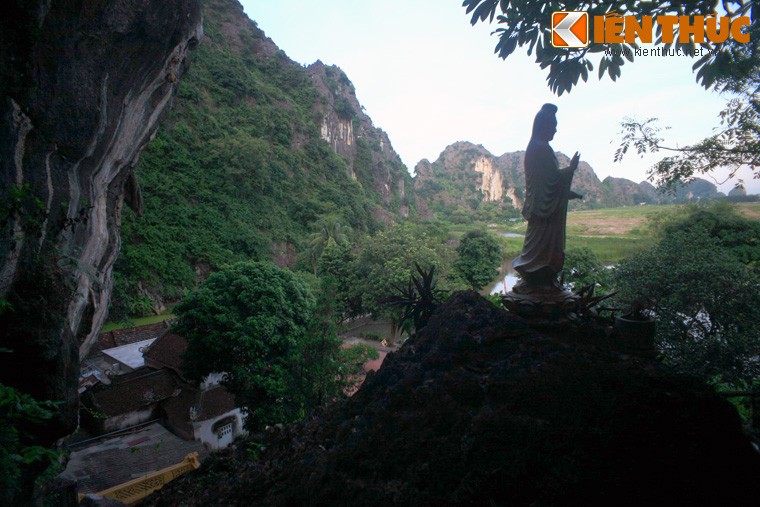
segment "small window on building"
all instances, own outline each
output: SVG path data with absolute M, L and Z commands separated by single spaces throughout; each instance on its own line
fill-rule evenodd
M 217 434 L 219 439 L 222 439 L 233 433 L 233 423 L 229 423 L 225 425 L 220 427 Z

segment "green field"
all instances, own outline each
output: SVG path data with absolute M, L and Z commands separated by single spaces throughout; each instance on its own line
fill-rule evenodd
M 604 263 L 615 263 L 655 243 L 655 225 L 660 219 L 683 213 L 685 206 L 679 205 L 669 205 L 657 206 L 647 205 L 568 212 L 567 229 L 567 248 L 587 247 L 597 254 Z M 517 255 L 522 247 L 522 238 L 501 238 L 507 256 Z M 748 217 L 760 220 L 760 203 L 743 203 L 737 205 L 740 212 Z M 527 223 L 523 221 L 517 223 L 489 228 L 495 233 L 506 232 L 524 234 Z

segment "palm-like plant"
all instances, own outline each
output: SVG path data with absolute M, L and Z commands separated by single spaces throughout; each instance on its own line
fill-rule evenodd
M 311 235 L 309 249 L 314 272 L 316 276 L 319 259 L 321 255 L 331 240 L 340 245 L 348 241 L 345 231 L 346 227 L 342 226 L 338 220 L 333 218 L 321 224 L 320 229 Z
M 406 286 L 401 287 L 395 286 L 397 294 L 385 298 L 385 303 L 392 307 L 400 308 L 402 312 L 400 320 L 400 327 L 408 331 L 410 326 L 417 332 L 427 324 L 431 315 L 443 301 L 447 292 L 436 288 L 438 279 L 435 275 L 435 265 L 425 271 L 415 262 L 415 268 L 419 276 L 412 274 Z

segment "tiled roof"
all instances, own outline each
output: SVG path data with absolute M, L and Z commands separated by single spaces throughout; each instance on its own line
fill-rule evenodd
M 145 368 L 113 379 L 112 384 L 108 386 L 101 385 L 87 391 L 83 397 L 84 402 L 107 417 L 111 417 L 135 411 L 144 409 L 160 401 L 179 394 L 180 383 L 174 374 L 166 370 L 153 371 Z
M 235 400 L 235 396 L 227 391 L 223 386 L 216 386 L 208 390 L 201 392 L 200 401 L 200 407 L 198 420 L 208 420 L 228 412 L 236 408 Z
M 87 447 L 72 451 L 66 469 L 61 476 L 78 481 L 79 493 L 91 493 L 98 492 L 179 462 L 190 452 L 198 452 L 203 460 L 209 452 L 200 442 L 182 440 L 160 425 L 155 423 L 134 433 L 100 441 Z
M 192 428 L 190 416 L 192 407 L 194 410 L 196 422 L 209 420 L 222 415 L 235 409 L 235 397 L 222 386 L 216 386 L 210 389 L 203 391 L 184 383 L 181 394 L 168 400 L 162 405 L 169 424 L 184 433 L 192 435 Z
M 174 429 L 174 431 L 184 438 L 193 439 L 193 431 L 192 422 L 190 418 L 190 408 L 196 405 L 198 397 L 198 390 L 186 384 L 182 388 L 181 393 L 176 397 L 171 398 L 165 401 L 162 405 L 163 411 L 165 415 L 167 424 Z
M 150 366 L 155 368 L 168 367 L 181 374 L 182 357 L 188 346 L 187 341 L 182 337 L 167 330 L 145 351 L 144 356 L 146 363 Z
M 81 394 L 89 388 L 94 386 L 100 383 L 100 379 L 93 373 L 88 374 L 88 375 L 80 377 L 79 381 L 78 392 Z
M 117 347 L 149 339 L 156 338 L 167 329 L 170 321 L 165 321 L 157 323 L 143 326 L 122 329 L 101 333 L 98 339 L 93 346 L 88 356 L 92 356 L 98 354 L 105 349 Z

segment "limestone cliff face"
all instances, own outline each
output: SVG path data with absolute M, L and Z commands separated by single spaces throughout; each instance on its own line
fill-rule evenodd
M 431 164 L 429 169 L 423 169 L 418 165 L 415 187 L 421 194 L 420 205 L 429 207 L 431 202 L 441 201 L 463 205 L 472 204 L 476 201 L 481 202 L 496 202 L 519 209 L 523 203 L 525 187 L 523 151 L 502 154 L 496 157 L 482 146 L 466 142 L 457 142 L 447 147 L 437 160 Z M 599 203 L 606 199 L 606 191 L 590 166 L 586 162 L 581 162 L 575 176 L 573 187 L 588 197 L 588 202 Z M 561 168 L 569 164 L 569 158 L 559 152 L 557 156 Z M 449 180 L 448 190 L 433 181 Z M 570 207 L 577 208 L 578 203 L 572 203 Z
M 515 207 L 521 209 L 524 203 L 524 199 L 517 195 L 517 191 L 515 188 L 509 187 L 505 193 L 506 196 L 511 200 Z
M 619 203 L 619 205 L 637 205 L 642 203 L 651 204 L 655 204 L 661 202 L 662 196 L 654 186 L 646 182 L 637 183 L 623 178 L 606 177 L 602 183 L 608 190 L 609 196 L 608 201 Z
M 327 141 L 336 152 L 343 155 L 347 155 L 351 154 L 354 143 L 354 133 L 353 124 L 351 120 L 338 117 L 331 109 L 322 119 L 320 133 L 323 140 Z M 356 178 L 355 173 L 351 170 L 351 177 Z
M 494 202 L 501 205 L 516 206 L 521 203 L 521 192 L 517 189 L 524 186 L 524 177 L 517 167 L 521 165 L 521 158 L 515 154 L 508 154 L 497 158 L 482 146 L 466 142 L 457 142 L 446 148 L 433 163 L 423 159 L 415 168 L 415 189 L 419 197 L 418 204 L 422 210 L 427 209 L 437 202 L 437 206 L 473 206 L 475 202 Z
M 336 66 L 328 66 L 318 60 L 306 69 L 322 100 L 315 108 L 318 115 L 321 116 L 320 135 L 346 163 L 350 176 L 381 196 L 385 205 L 405 216 L 409 214 L 410 198 L 407 194 L 406 187 L 412 188 L 412 179 L 384 131 L 374 126 L 370 117 L 366 115 L 355 94 L 354 86 L 344 72 Z M 392 220 L 391 216 L 379 208 L 376 213 L 381 220 L 386 221 Z
M 7 299 L 14 309 L 0 316 L 1 346 L 14 352 L 0 356 L 0 381 L 13 385 L 42 399 L 65 400 L 64 411 L 51 436 L 72 428 L 76 421 L 76 380 L 79 356 L 85 354 L 104 320 L 112 287 L 111 270 L 120 247 L 119 229 L 121 210 L 125 203 L 140 211 L 141 197 L 132 169 L 171 100 L 189 50 L 202 34 L 198 0 L 167 0 L 155 3 L 138 0 L 108 0 L 96 3 L 81 0 L 69 2 L 13 2 L 13 15 L 4 16 L 0 33 L 2 80 L 0 91 L 0 198 L 3 220 L 0 239 L 0 298 Z
M 478 188 L 483 194 L 483 201 L 500 201 L 505 194 L 503 182 L 501 174 L 490 159 L 485 157 L 481 157 L 475 161 L 474 170 L 478 173 L 482 174 L 482 181 Z
M 433 208 L 441 210 L 454 206 L 477 207 L 480 203 L 495 202 L 521 209 L 525 191 L 524 164 L 524 151 L 512 152 L 496 157 L 482 146 L 466 142 L 456 142 L 446 148 L 435 162 L 421 160 L 415 168 L 415 189 L 418 195 L 418 208 L 424 213 Z M 662 204 L 674 202 L 686 202 L 700 198 L 712 198 L 719 195 L 714 185 L 698 178 L 691 182 L 677 187 L 674 195 L 665 194 L 647 182 L 636 183 L 627 179 L 608 177 L 602 182 L 588 163 L 581 160 L 573 180 L 573 189 L 584 196 L 583 201 L 570 201 L 569 209 L 584 209 L 598 207 L 610 207 L 641 204 Z M 570 158 L 558 151 L 557 156 L 560 168 L 570 164 Z

